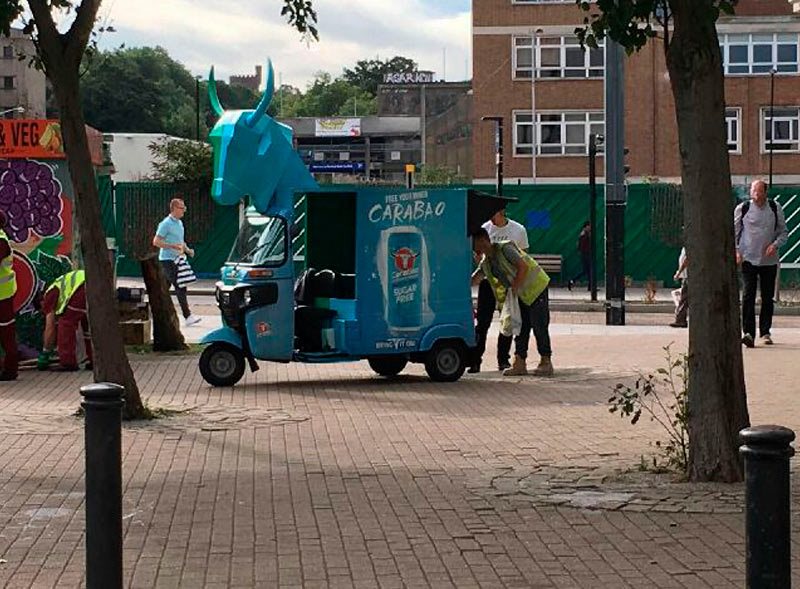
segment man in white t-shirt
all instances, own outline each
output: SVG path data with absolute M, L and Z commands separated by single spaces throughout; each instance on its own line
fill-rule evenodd
M 479 284 L 477 307 L 476 352 L 469 370 L 470 374 L 479 372 L 483 354 L 485 350 L 488 331 L 496 308 L 496 299 L 488 281 L 484 279 Z M 509 241 L 513 242 L 523 251 L 527 252 L 529 245 L 527 231 L 523 225 L 506 217 L 504 208 L 498 212 L 482 226 L 487 231 L 492 242 Z M 498 340 L 497 352 L 498 368 L 502 371 L 510 367 L 510 353 L 512 338 L 501 333 Z

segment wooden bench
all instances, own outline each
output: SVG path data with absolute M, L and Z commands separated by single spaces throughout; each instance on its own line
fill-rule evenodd
M 532 256 L 543 270 L 551 277 L 556 274 L 561 274 L 562 268 L 563 256 L 556 254 L 539 254 L 533 253 Z

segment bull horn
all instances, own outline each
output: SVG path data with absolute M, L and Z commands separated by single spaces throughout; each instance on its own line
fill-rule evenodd
M 220 103 L 217 92 L 213 65 L 209 74 L 208 92 L 210 105 L 218 117 L 223 115 L 224 110 Z
M 261 119 L 266 112 L 272 100 L 274 93 L 274 72 L 271 59 L 268 59 L 267 66 L 267 74 L 265 90 L 259 103 L 254 111 L 250 116 L 248 120 L 248 125 L 253 126 Z

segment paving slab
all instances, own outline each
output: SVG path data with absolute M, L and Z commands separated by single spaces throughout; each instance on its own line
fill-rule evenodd
M 745 559 L 741 485 L 690 485 L 640 473 L 635 468 L 663 432 L 644 419 L 635 427 L 607 411 L 610 387 L 661 365 L 664 345 L 684 351 L 688 332 L 658 325 L 659 318 L 642 317 L 639 325 L 610 329 L 582 315 L 554 316 L 553 339 L 557 376 L 506 378 L 491 369 L 449 385 L 430 383 L 420 366 L 413 365 L 396 381 L 375 377 L 365 361 L 331 365 L 267 364 L 233 388 L 208 388 L 197 372 L 197 357 L 136 356 L 132 363 L 147 403 L 177 411 L 171 418 L 123 426 L 123 507 L 125 578 L 127 587 L 743 587 Z M 89 374 L 25 372 L 17 383 L 0 383 L 0 587 L 80 587 L 84 580 L 83 423 L 73 414 L 79 403 L 78 387 L 89 382 Z M 776 321 L 776 346 L 746 350 L 745 361 L 752 423 L 779 423 L 800 431 L 798 393 L 800 326 L 789 316 Z M 794 570 L 800 572 L 800 494 L 796 475 L 792 480 Z M 486 365 L 491 368 L 494 349 L 489 348 Z

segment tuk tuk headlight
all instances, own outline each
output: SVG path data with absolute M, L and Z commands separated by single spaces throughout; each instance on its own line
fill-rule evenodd
M 249 289 L 248 289 L 243 292 L 243 301 L 245 306 L 249 306 L 252 300 L 251 293 Z

